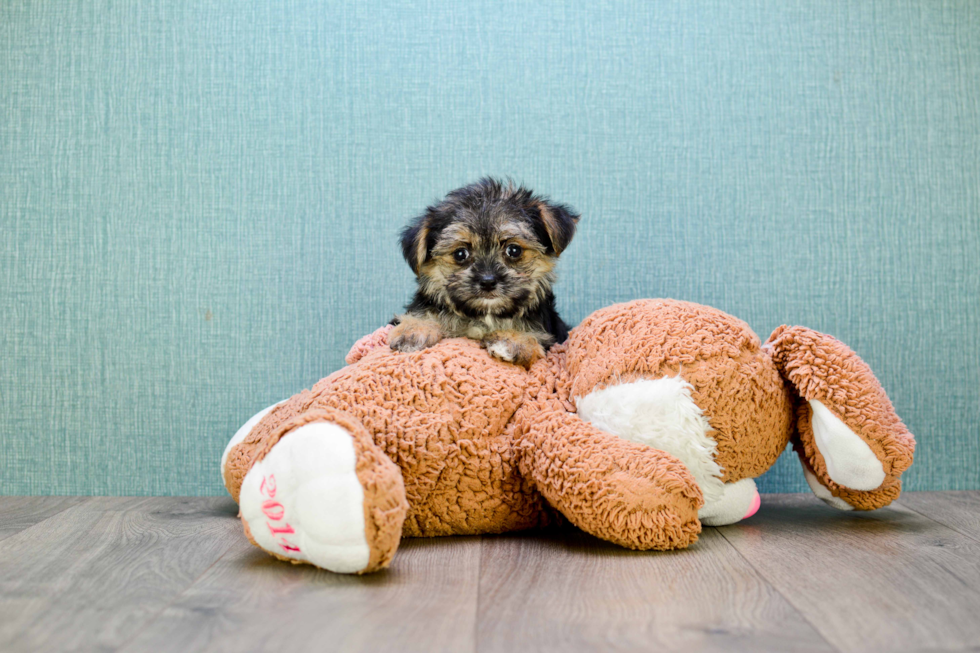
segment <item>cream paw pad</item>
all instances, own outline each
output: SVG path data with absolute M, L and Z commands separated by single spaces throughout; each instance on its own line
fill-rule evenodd
M 278 556 L 311 563 L 334 572 L 353 573 L 364 570 L 368 565 L 371 551 L 365 534 L 364 491 L 357 476 L 354 438 L 339 425 L 323 422 L 314 422 L 297 428 L 282 438 L 263 460 L 255 464 L 244 479 L 240 497 L 241 515 L 258 547 Z

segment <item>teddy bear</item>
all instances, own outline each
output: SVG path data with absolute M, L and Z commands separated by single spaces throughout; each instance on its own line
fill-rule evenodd
M 832 337 L 800 326 L 780 326 L 764 344 L 743 321 L 708 306 L 667 299 L 633 301 L 597 310 L 529 369 L 496 360 L 471 339 L 448 339 L 420 352 L 398 353 L 387 346 L 388 326 L 360 339 L 347 356 L 348 365 L 291 398 L 254 416 L 234 435 L 221 460 L 225 488 L 238 503 L 244 532 L 251 542 L 276 557 L 341 573 L 369 573 L 390 565 L 402 537 L 508 532 L 567 522 L 595 536 L 635 550 L 681 549 L 695 543 L 703 525 L 729 525 L 755 514 L 761 502 L 755 482 L 792 442 L 812 492 L 836 509 L 872 510 L 887 505 L 901 493 L 901 475 L 913 461 L 914 441 L 868 366 L 849 348 Z

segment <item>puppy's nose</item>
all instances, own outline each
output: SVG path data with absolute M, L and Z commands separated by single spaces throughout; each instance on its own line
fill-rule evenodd
M 481 289 L 485 291 L 490 291 L 496 288 L 498 281 L 495 275 L 488 273 L 484 273 L 479 276 L 478 281 Z

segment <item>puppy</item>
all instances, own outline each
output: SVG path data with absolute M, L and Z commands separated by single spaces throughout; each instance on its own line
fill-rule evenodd
M 405 228 L 401 236 L 403 255 L 418 279 L 418 288 L 404 315 L 395 317 L 389 339 L 391 349 L 403 352 L 419 351 L 447 337 L 467 337 L 479 340 L 489 353 L 498 359 L 527 367 L 543 356 L 550 345 L 566 340 L 568 328 L 556 311 L 552 285 L 555 279 L 555 264 L 572 239 L 580 216 L 568 207 L 536 195 L 522 186 L 516 187 L 491 178 L 487 178 L 449 193 L 443 201 L 430 207 Z

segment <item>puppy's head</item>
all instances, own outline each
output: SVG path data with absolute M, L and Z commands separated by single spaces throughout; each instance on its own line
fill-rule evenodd
M 553 282 L 555 261 L 572 240 L 579 217 L 570 208 L 534 194 L 528 189 L 487 178 L 453 191 L 441 202 L 430 207 L 402 231 L 402 246 L 404 257 L 418 277 L 420 290 L 433 301 L 457 313 L 470 317 L 494 316 L 504 318 L 517 316 L 536 307 L 547 295 Z

